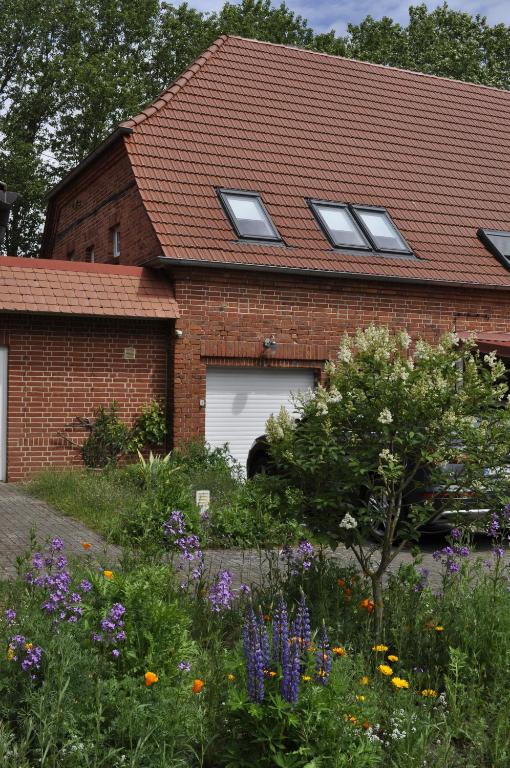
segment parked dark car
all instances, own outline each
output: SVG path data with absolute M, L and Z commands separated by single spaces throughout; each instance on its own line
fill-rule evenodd
M 424 533 L 448 532 L 459 518 L 472 522 L 486 518 L 491 509 L 486 506 L 480 506 L 478 495 L 471 490 L 462 487 L 460 476 L 463 471 L 463 464 L 448 464 L 441 468 L 444 472 L 445 478 L 445 484 L 433 485 L 425 471 L 417 473 L 415 482 L 404 500 L 404 507 L 410 508 L 413 504 L 430 505 L 431 509 L 431 516 L 419 529 Z M 247 477 L 251 478 L 262 473 L 271 475 L 278 474 L 270 456 L 268 442 L 265 435 L 260 435 L 253 443 L 250 449 L 247 460 Z M 368 501 L 375 506 L 381 504 L 375 498 Z M 459 474 L 459 483 L 451 482 Z M 491 474 L 491 470 L 486 470 L 487 475 Z M 379 531 L 373 531 L 377 535 Z

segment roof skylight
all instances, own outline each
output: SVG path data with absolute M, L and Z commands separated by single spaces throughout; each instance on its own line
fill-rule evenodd
M 498 259 L 507 269 L 510 269 L 510 232 L 480 228 L 477 232 L 478 237 L 482 242 Z
M 371 245 L 364 235 L 349 209 L 347 205 L 316 201 L 310 201 L 310 205 L 322 229 L 334 247 L 346 247 L 367 250 L 371 250 Z
M 258 193 L 223 189 L 218 191 L 223 207 L 237 235 L 241 238 L 247 239 L 281 241 L 281 237 L 272 222 Z
M 352 206 L 352 210 L 362 225 L 377 251 L 385 251 L 401 253 L 409 253 L 410 249 L 404 239 L 400 234 L 390 218 L 386 210 L 382 208 L 356 206 Z

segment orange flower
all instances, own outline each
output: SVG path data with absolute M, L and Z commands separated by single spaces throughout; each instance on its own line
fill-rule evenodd
M 83 549 L 86 551 L 88 551 L 91 547 L 91 543 L 83 541 L 82 544 Z
M 104 570 L 103 573 L 103 575 L 106 579 L 111 580 L 114 578 L 114 575 L 112 571 L 110 570 Z
M 365 609 L 368 613 L 372 613 L 373 612 L 375 607 L 375 603 L 369 599 L 365 597 L 360 603 L 360 608 Z
M 362 728 L 366 730 L 368 730 L 370 727 L 370 723 L 368 721 L 364 721 L 362 725 Z
M 193 693 L 198 694 L 200 693 L 204 685 L 204 681 L 200 679 L 195 679 L 193 683 L 192 689 Z
M 337 583 L 339 587 L 344 588 L 346 584 L 345 580 L 341 578 L 339 578 Z
M 351 596 L 352 594 L 352 589 L 350 587 L 346 587 L 344 590 L 344 594 L 347 596 Z
M 146 686 L 149 687 L 155 683 L 157 683 L 159 679 L 157 675 L 153 672 L 147 671 L 144 676 Z
M 268 673 L 270 678 L 273 678 L 278 674 L 274 671 L 269 671 L 269 673 Z
M 333 647 L 332 650 L 333 653 L 338 656 L 347 656 L 347 654 L 346 650 L 342 647 Z
M 263 618 L 265 622 L 269 622 L 273 619 L 272 618 L 269 614 L 265 614 L 264 613 Z

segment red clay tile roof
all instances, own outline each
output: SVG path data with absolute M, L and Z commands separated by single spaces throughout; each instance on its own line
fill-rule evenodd
M 134 132 L 124 138 L 144 202 L 167 258 L 208 262 L 315 270 L 384 277 L 510 287 L 510 274 L 485 248 L 476 237 L 478 227 L 510 230 L 510 92 L 268 43 L 226 36 L 218 41 L 145 112 L 122 125 Z M 406 259 L 332 251 L 305 202 L 306 197 L 385 206 L 418 257 Z M 237 242 L 216 195 L 215 186 L 259 191 L 287 247 Z
M 494 350 L 502 357 L 506 358 L 510 357 L 510 333 L 506 332 L 482 332 L 475 335 L 475 340 L 478 347 L 481 352 L 490 352 Z M 469 338 L 470 336 L 469 332 L 460 333 L 461 338 Z
M 21 312 L 131 318 L 154 318 L 169 319 L 178 317 L 178 311 L 171 284 L 163 275 L 144 268 L 48 260 L 32 260 L 9 257 L 0 257 L 0 312 Z

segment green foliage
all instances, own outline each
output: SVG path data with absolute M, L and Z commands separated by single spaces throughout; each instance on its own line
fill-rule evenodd
M 101 406 L 97 409 L 90 434 L 84 442 L 81 451 L 83 460 L 86 466 L 92 468 L 101 468 L 115 464 L 128 448 L 130 433 L 129 427 L 118 418 L 118 405 L 113 401 L 109 406 Z
M 350 25 L 347 36 L 338 36 L 335 32 L 315 33 L 301 16 L 297 15 L 284 3 L 273 7 L 268 0 L 243 0 L 238 4 L 227 2 L 216 12 L 206 14 L 184 4 L 173 5 L 152 0 L 91 0 L 48 0 L 21 2 L 6 0 L 0 5 L 0 176 L 22 195 L 13 212 L 8 245 L 9 254 L 37 255 L 39 246 L 45 190 L 90 153 L 119 122 L 135 114 L 172 81 L 221 34 L 233 34 L 340 55 L 508 88 L 510 71 L 510 28 L 502 24 L 490 26 L 485 18 L 450 9 L 446 4 L 429 11 L 425 5 L 410 6 L 408 26 L 403 26 L 386 17 L 376 20 L 369 16 L 357 25 Z
M 156 449 L 161 447 L 164 443 L 167 432 L 164 410 L 158 401 L 154 400 L 145 406 L 144 405 L 140 414 L 136 419 L 130 434 L 129 441 L 129 451 L 134 452 L 139 451 L 145 448 Z

